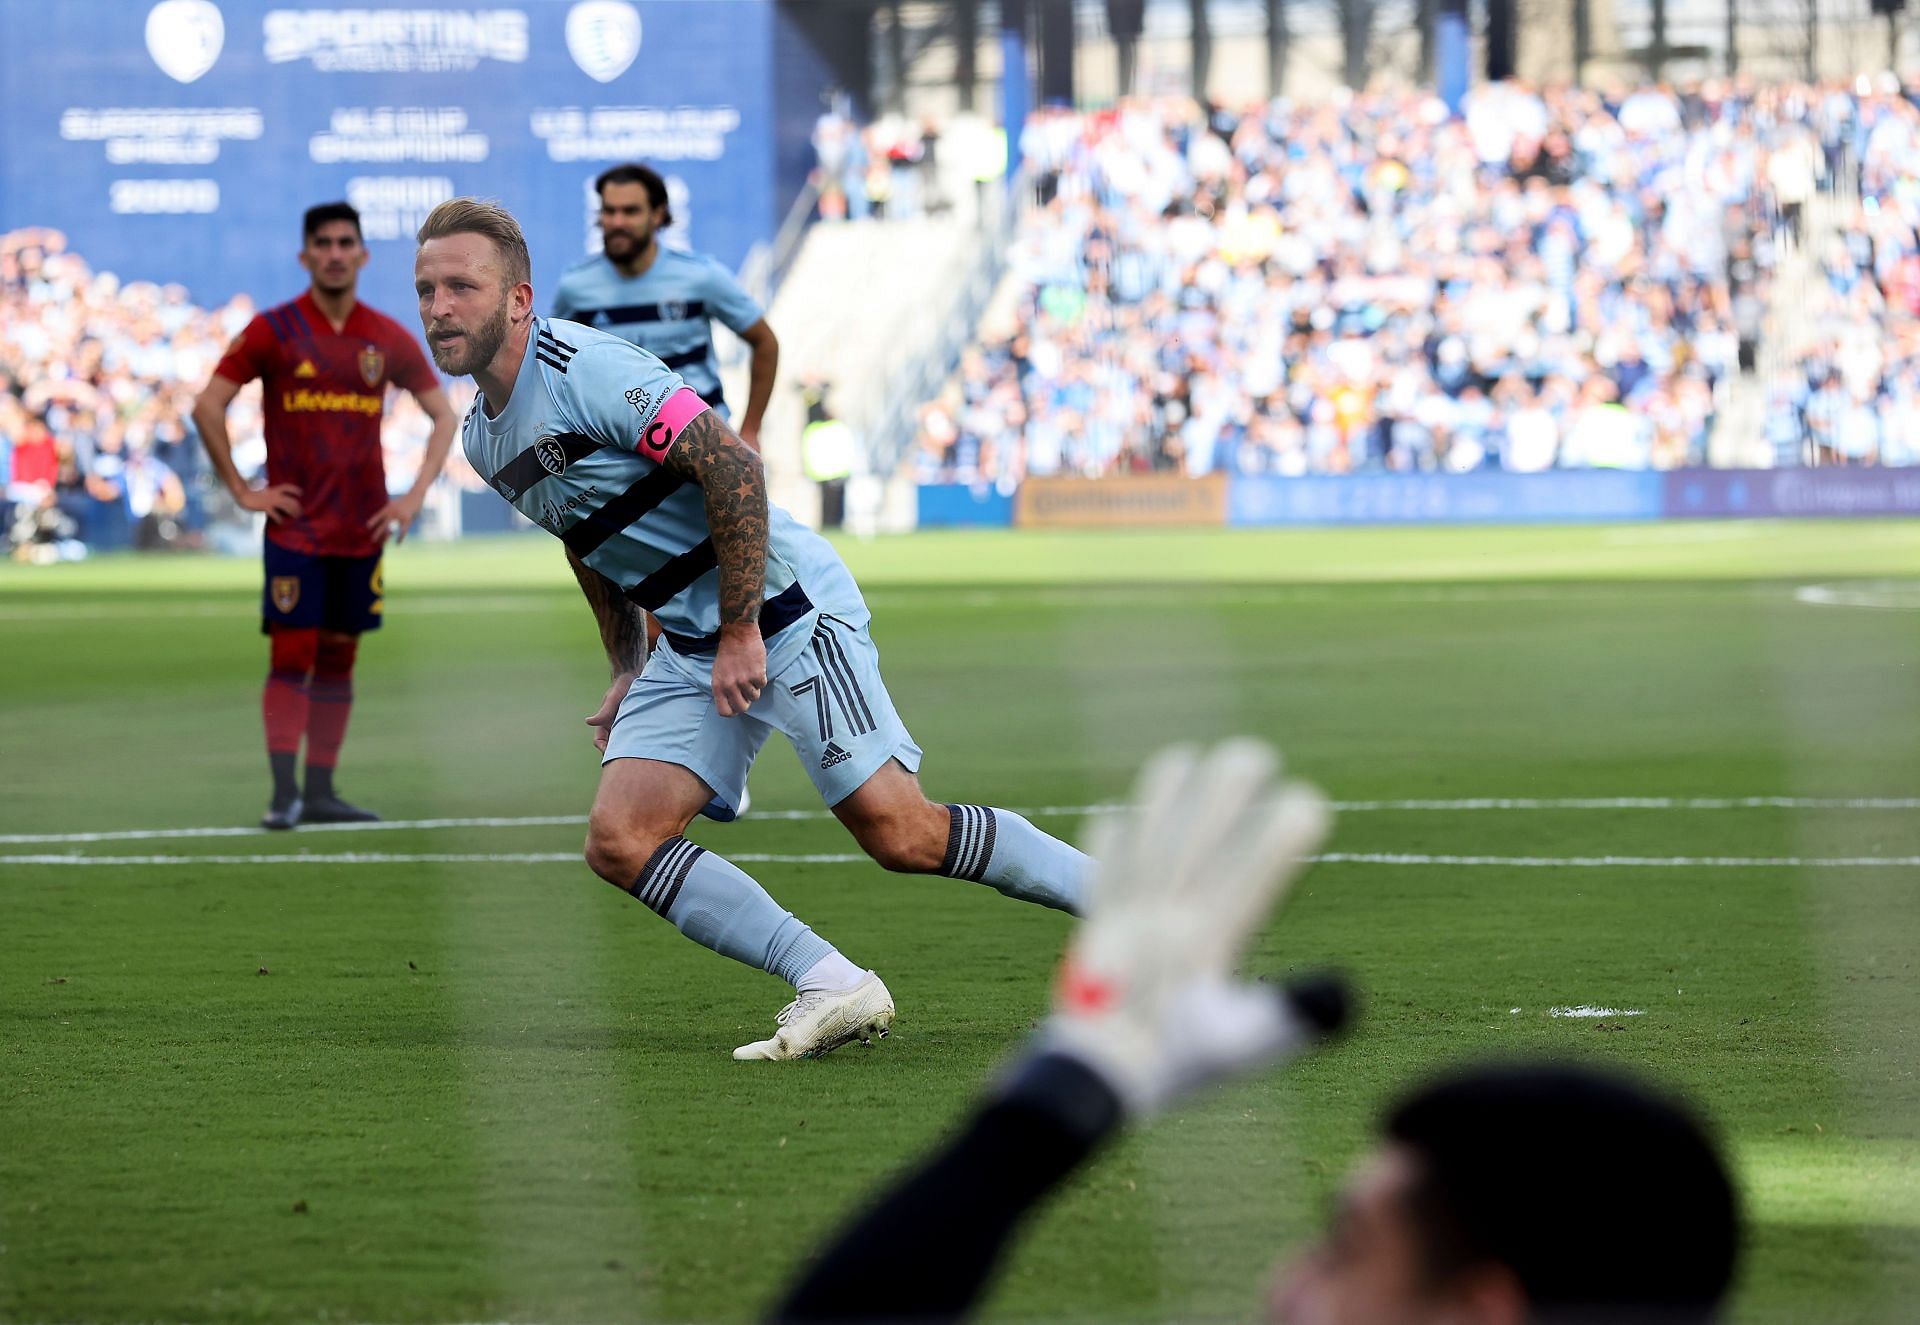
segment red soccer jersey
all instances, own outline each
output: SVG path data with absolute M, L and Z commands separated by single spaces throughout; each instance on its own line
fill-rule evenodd
M 436 389 L 440 383 L 414 339 L 397 322 L 358 302 L 337 332 L 307 294 L 257 315 L 230 347 L 214 371 L 239 384 L 262 378 L 268 483 L 298 485 L 303 515 L 267 525 L 267 538 L 296 552 L 363 557 L 379 550 L 381 540 L 366 524 L 388 500 L 380 434 L 388 382 L 417 394 Z

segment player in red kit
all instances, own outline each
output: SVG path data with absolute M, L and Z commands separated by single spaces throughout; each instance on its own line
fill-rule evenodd
M 382 624 L 381 555 L 385 540 L 405 537 L 448 453 L 457 423 L 437 377 L 414 340 L 398 323 L 356 301 L 358 275 L 368 259 L 356 210 L 343 202 L 319 205 L 305 212 L 300 260 L 312 278 L 308 293 L 258 315 L 232 343 L 194 406 L 193 417 L 217 473 L 241 507 L 267 515 L 262 630 L 271 637 L 271 665 L 261 705 L 274 786 L 263 826 L 283 830 L 303 822 L 350 822 L 379 817 L 340 798 L 332 780 L 348 720 L 358 636 Z M 431 421 L 432 428 L 419 475 L 406 495 L 388 496 L 380 434 L 388 384 L 410 391 Z M 265 486 L 249 487 L 232 458 L 225 411 L 241 386 L 262 378 L 267 467 Z M 294 773 L 303 736 L 307 745 L 304 792 Z

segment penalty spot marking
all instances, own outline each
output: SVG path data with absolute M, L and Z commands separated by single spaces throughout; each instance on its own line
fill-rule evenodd
M 1802 604 L 1890 611 L 1920 611 L 1920 581 L 1867 581 L 1857 583 L 1802 586 L 1794 591 L 1794 599 Z
M 1883 811 L 1920 811 L 1920 797 L 1821 798 L 1777 796 L 1742 797 L 1484 798 L 1334 801 L 1330 807 L 1338 813 L 1407 812 L 1530 812 L 1635 810 L 1656 811 L 1714 811 L 1760 809 Z M 182 828 L 109 830 L 85 832 L 0 834 L 0 845 L 52 845 L 125 841 L 266 836 L 267 830 L 254 826 L 207 826 Z M 585 815 L 437 818 L 301 826 L 299 834 L 483 828 L 517 828 L 585 825 Z M 1014 811 L 1028 817 L 1073 817 L 1120 812 L 1125 805 L 1107 804 L 1028 807 Z M 833 816 L 825 809 L 751 810 L 741 822 L 824 821 Z

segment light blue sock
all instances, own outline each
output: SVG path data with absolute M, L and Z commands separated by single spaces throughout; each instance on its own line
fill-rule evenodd
M 939 874 L 988 884 L 1005 895 L 1080 915 L 1085 886 L 1093 862 L 1086 854 L 1032 826 L 1024 817 L 1005 809 L 969 805 L 947 805 L 950 815 L 950 838 Z
M 730 862 L 676 835 L 657 848 L 629 891 L 647 906 L 674 924 L 684 935 L 714 951 L 798 985 L 800 976 L 837 949 L 773 900 L 757 882 Z

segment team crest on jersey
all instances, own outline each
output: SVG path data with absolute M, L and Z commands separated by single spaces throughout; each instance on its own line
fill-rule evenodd
M 301 591 L 301 582 L 298 576 L 276 576 L 271 579 L 270 589 L 271 599 L 276 610 L 283 614 L 291 613 L 298 603 Z
M 687 319 L 687 304 L 683 301 L 665 301 L 660 305 L 662 321 L 681 321 Z
M 362 349 L 358 357 L 358 366 L 364 382 L 370 387 L 379 385 L 383 377 L 384 357 L 377 347 L 369 345 Z
M 564 449 L 558 441 L 550 437 L 541 439 L 535 444 L 534 451 L 535 457 L 547 472 L 555 476 L 562 475 L 567 467 L 567 457 Z

